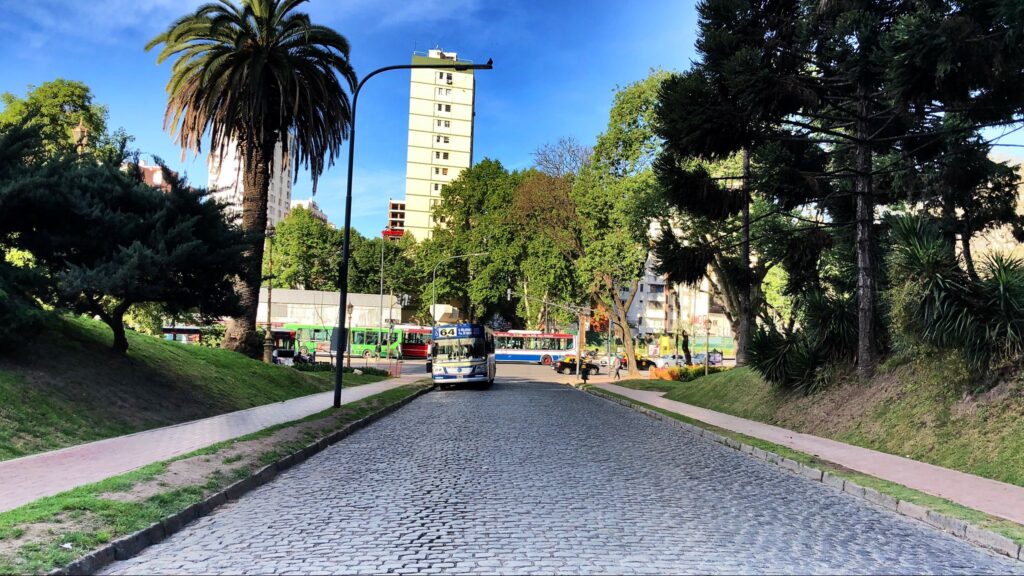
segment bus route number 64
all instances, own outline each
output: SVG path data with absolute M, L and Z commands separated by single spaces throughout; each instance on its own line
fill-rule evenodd
M 439 328 L 438 331 L 439 337 L 456 337 L 457 333 L 457 329 L 454 327 L 449 327 L 445 328 Z

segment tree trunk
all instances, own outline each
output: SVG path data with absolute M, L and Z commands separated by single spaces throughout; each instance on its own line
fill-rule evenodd
M 875 315 L 876 273 L 873 249 L 873 229 L 874 209 L 872 183 L 872 152 L 867 139 L 871 136 L 868 124 L 868 102 L 865 89 L 859 88 L 856 152 L 856 228 L 858 327 L 857 371 L 860 378 L 867 379 L 873 376 L 877 365 L 877 356 L 875 348 Z
M 684 330 L 681 336 L 682 347 L 685 364 L 688 366 L 692 364 L 692 357 L 689 345 L 689 336 L 688 332 Z
M 974 262 L 970 244 L 973 234 L 971 220 L 971 214 L 969 210 L 965 209 L 963 214 L 964 224 L 961 236 L 961 248 L 968 276 L 977 283 L 980 279 L 977 273 Z
M 94 300 L 92 308 L 99 317 L 105 323 L 112 329 L 113 338 L 111 350 L 120 355 L 127 353 L 128 345 L 123 318 L 128 309 L 130 304 L 122 302 L 108 312 L 97 300 Z
M 752 317 L 751 294 L 753 284 L 751 278 L 750 239 L 750 191 L 749 187 L 750 165 L 749 150 L 744 149 L 742 173 L 744 202 L 742 212 L 741 244 L 740 249 L 741 277 L 739 281 L 738 300 L 739 306 L 736 333 L 735 361 L 737 367 L 745 366 L 747 362 L 747 349 L 750 339 L 752 327 Z
M 262 352 L 262 344 L 256 331 L 257 313 L 263 255 L 263 244 L 267 223 L 268 194 L 270 183 L 270 163 L 273 157 L 275 141 L 263 142 L 250 138 L 240 139 L 238 144 L 244 165 L 242 215 L 242 228 L 249 238 L 247 248 L 243 254 L 244 266 L 242 274 L 235 279 L 235 288 L 240 300 L 242 315 L 228 319 L 222 346 L 254 358 L 259 358 Z
M 972 281 L 978 282 L 981 278 L 978 276 L 974 262 L 970 244 L 971 238 L 970 234 L 965 233 L 961 235 L 961 248 L 967 272 Z
M 608 278 L 606 282 L 609 287 L 609 293 L 612 311 L 614 312 L 622 328 L 624 352 L 627 359 L 627 370 L 629 375 L 638 377 L 639 373 L 636 360 L 636 355 L 633 337 L 629 329 L 627 318 L 628 309 L 638 289 L 639 284 L 637 280 L 632 281 L 629 293 L 625 301 L 619 298 L 617 287 Z

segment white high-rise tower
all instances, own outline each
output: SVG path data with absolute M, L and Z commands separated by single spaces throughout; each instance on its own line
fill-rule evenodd
M 404 230 L 420 241 L 429 238 L 435 223 L 431 211 L 440 199 L 442 188 L 472 164 L 475 78 L 472 70 L 432 69 L 426 68 L 411 70 L 408 146 L 405 200 L 389 201 L 389 227 Z M 472 63 L 458 60 L 456 53 L 433 49 L 425 55 L 414 53 L 412 64 L 451 64 L 457 62 Z
M 233 141 L 226 147 L 223 159 L 212 151 L 208 158 L 208 187 L 213 198 L 230 205 L 229 214 L 237 218 L 241 217 L 244 188 L 244 162 L 241 158 L 235 142 Z M 283 153 L 283 146 L 279 141 L 275 147 L 268 194 L 268 226 L 276 226 L 278 222 L 288 215 L 291 206 L 292 186 L 293 181 L 288 159 Z

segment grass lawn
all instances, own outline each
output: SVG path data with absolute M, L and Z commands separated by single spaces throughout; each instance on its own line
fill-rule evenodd
M 665 410 L 638 402 L 632 399 L 601 389 L 591 389 L 599 394 L 621 399 L 647 408 L 679 421 L 685 422 L 795 461 L 854 482 L 863 487 L 868 487 L 898 499 L 913 503 L 966 521 L 978 527 L 985 528 L 1001 534 L 1024 546 L 1024 526 L 968 508 L 945 499 L 934 496 L 888 481 L 860 473 L 805 453 L 796 451 L 780 445 L 727 430 Z
M 152 464 L 128 473 L 37 501 L 0 514 L 0 574 L 27 573 L 44 573 L 67 564 L 110 541 L 144 528 L 201 500 L 284 456 L 295 452 L 336 430 L 404 399 L 422 389 L 424 385 L 407 385 L 295 421 L 275 426 L 228 442 L 223 442 L 177 458 Z
M 1024 486 L 1024 383 L 1019 378 L 1004 382 L 990 392 L 977 396 L 967 395 L 968 377 L 961 367 L 936 358 L 918 358 L 902 364 L 885 365 L 873 380 L 864 384 L 850 377 L 815 395 L 805 396 L 779 393 L 748 368 L 735 369 L 681 383 L 640 380 L 623 382 L 630 388 L 664 390 L 666 398 L 730 414 L 946 467 L 1018 485 Z
M 128 331 L 129 352 L 121 357 L 108 350 L 112 337 L 105 324 L 81 317 L 54 317 L 46 330 L 16 356 L 0 356 L 0 460 L 13 458 L 298 397 L 331 389 L 332 381 L 283 366 L 267 365 L 227 350 L 184 345 Z M 381 380 L 378 376 L 346 375 L 346 383 L 353 385 Z

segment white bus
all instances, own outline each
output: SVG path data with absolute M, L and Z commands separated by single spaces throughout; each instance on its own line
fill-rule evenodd
M 431 358 L 431 372 L 433 382 L 441 388 L 447 388 L 460 384 L 473 384 L 489 386 L 493 383 L 496 374 L 494 333 L 488 328 L 478 324 L 451 324 L 435 326 L 432 331 Z
M 496 361 L 501 362 L 515 362 L 538 363 L 544 365 L 550 365 L 561 360 L 568 354 L 575 354 L 575 336 L 571 334 L 555 333 L 547 333 L 536 330 L 512 330 L 505 332 L 495 332 L 496 346 Z

